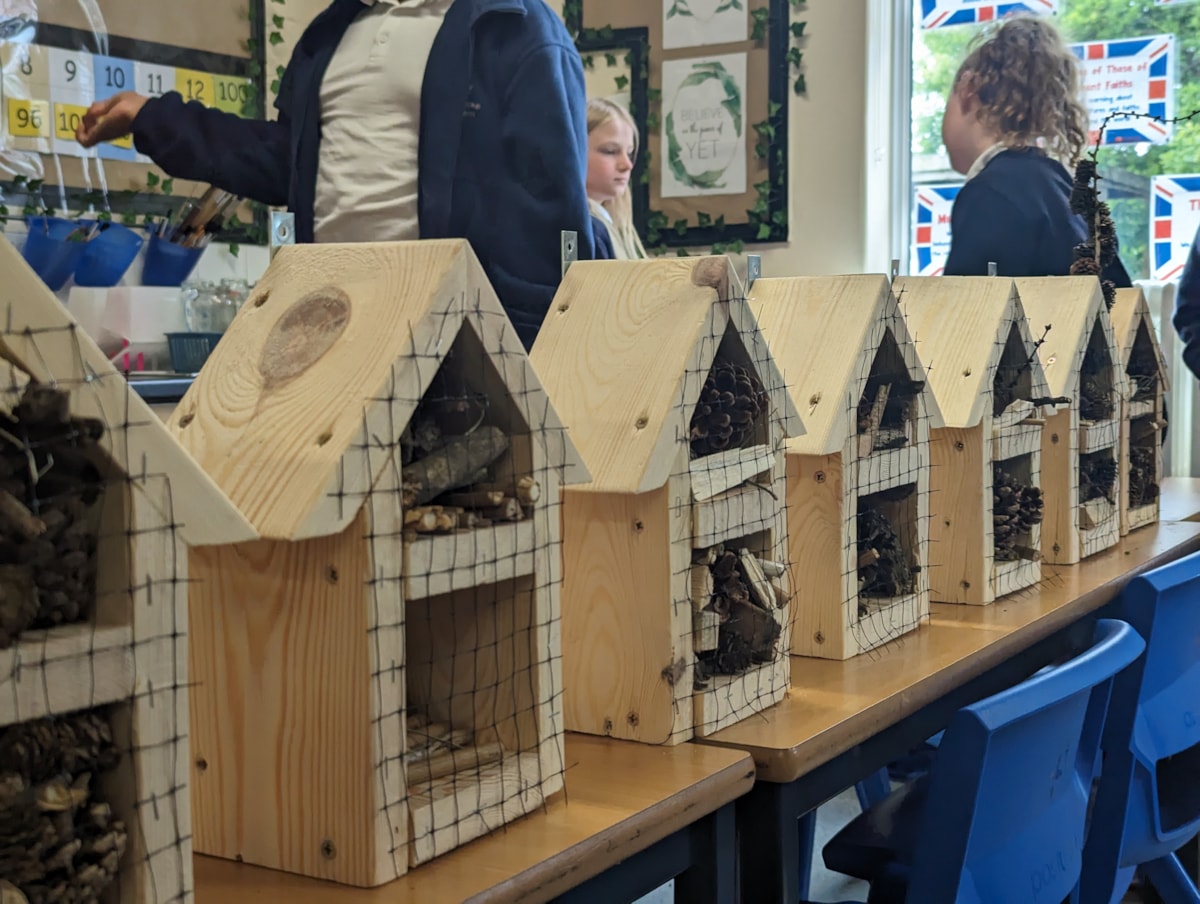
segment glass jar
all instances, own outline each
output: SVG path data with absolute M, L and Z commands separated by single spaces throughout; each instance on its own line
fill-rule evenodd
M 180 289 L 184 305 L 185 320 L 189 331 L 196 332 L 219 332 L 215 324 L 217 319 L 215 309 L 215 286 L 211 283 L 198 280 L 184 282 Z

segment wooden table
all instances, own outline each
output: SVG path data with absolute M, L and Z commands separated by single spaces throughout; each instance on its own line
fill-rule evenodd
M 800 852 L 803 844 L 801 818 L 828 799 L 911 750 L 946 725 L 959 707 L 1010 686 L 1059 656 L 1070 654 L 1090 641 L 1091 619 L 1134 575 L 1200 549 L 1200 523 L 1161 523 L 1135 531 L 1110 550 L 1072 567 L 1047 566 L 1041 586 L 986 607 L 933 604 L 931 623 L 879 649 L 844 662 L 795 657 L 792 666 L 792 687 L 785 701 L 756 717 L 703 739 L 703 743 L 749 751 L 757 765 L 759 783 L 738 805 L 743 901 L 796 901 L 800 893 Z
M 371 890 L 355 889 L 198 855 L 195 860 L 197 904 L 285 901 L 289 904 L 402 904 L 437 904 L 499 902 L 616 902 L 645 894 L 676 876 L 681 900 L 733 902 L 735 895 L 735 850 L 733 801 L 750 790 L 755 778 L 751 758 L 740 750 L 686 744 L 670 749 L 568 733 L 566 745 L 566 791 L 541 811 L 419 868 L 394 883 Z
M 1160 521 L 1191 521 L 1200 522 L 1200 478 L 1168 477 L 1163 479 L 1160 506 Z

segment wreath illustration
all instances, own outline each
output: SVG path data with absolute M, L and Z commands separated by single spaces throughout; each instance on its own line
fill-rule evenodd
M 719 103 L 729 114 L 733 122 L 736 139 L 741 140 L 743 133 L 741 89 L 736 79 L 718 61 L 693 64 L 693 72 L 682 81 L 676 94 L 675 103 L 684 89 L 701 85 L 711 81 L 717 81 L 724 91 L 724 99 Z M 682 160 L 682 150 L 675 128 L 673 108 L 665 117 L 668 163 L 675 179 L 682 185 L 697 189 L 717 189 L 725 187 L 724 177 L 727 167 L 703 172 L 694 175 L 688 171 Z
M 678 17 L 690 17 L 697 18 L 696 13 L 690 9 L 690 0 L 674 0 L 667 14 L 667 18 Z M 710 16 L 699 16 L 706 21 L 724 12 L 731 10 L 744 10 L 741 0 L 723 0 Z

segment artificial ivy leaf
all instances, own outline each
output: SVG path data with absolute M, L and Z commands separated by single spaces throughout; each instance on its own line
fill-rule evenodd
M 687 218 L 676 219 L 674 225 L 674 229 L 676 233 L 682 236 L 686 235 L 689 226 Z
M 605 54 L 605 61 L 607 66 L 612 67 L 618 66 L 616 54 L 609 52 Z
M 284 19 L 281 15 L 275 14 L 272 18 L 272 23 L 276 29 L 282 29 L 284 26 Z
M 698 227 L 703 228 L 709 227 L 711 225 L 712 221 L 711 215 L 702 211 L 697 213 L 697 221 Z
M 276 46 L 283 43 L 283 37 L 281 33 L 277 31 L 274 31 L 270 33 L 268 40 L 271 45 Z
M 796 79 L 793 86 L 794 93 L 797 95 L 803 95 L 807 93 L 806 81 L 804 75 L 800 75 Z
M 152 171 L 147 173 L 146 180 L 147 187 L 153 188 L 159 185 L 161 180 L 157 173 Z
M 163 179 L 161 183 L 161 189 L 164 194 L 171 194 L 174 186 L 174 178 L 169 178 L 167 179 Z
M 629 84 L 629 77 L 622 75 L 614 77 L 614 80 L 617 90 L 622 92 Z
M 744 251 L 745 245 L 743 241 L 738 238 L 729 244 L 729 252 L 735 254 L 739 254 Z
M 684 248 L 678 248 L 676 252 L 676 256 L 681 258 L 690 256 L 688 249 Z
M 805 34 L 806 22 L 801 21 L 799 22 L 792 22 L 790 26 L 790 30 L 793 37 L 797 39 L 802 38 Z
M 772 231 L 770 225 L 765 223 L 759 225 L 757 233 L 757 239 L 761 241 L 771 238 Z

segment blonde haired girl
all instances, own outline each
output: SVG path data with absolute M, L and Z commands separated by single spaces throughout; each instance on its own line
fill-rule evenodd
M 1088 142 L 1088 114 L 1081 100 L 1079 64 L 1049 19 L 1017 15 L 983 32 L 975 41 L 956 76 L 943 121 L 943 141 L 953 167 L 968 178 L 953 204 L 951 249 L 944 272 L 949 275 L 987 275 L 989 263 L 995 263 L 1000 276 L 1068 275 L 1075 245 L 1088 241 L 1085 220 L 1070 210 L 1071 178 L 1065 167 L 1076 165 Z M 1131 283 L 1118 258 L 1104 275 L 1121 287 Z
M 639 145 L 638 132 L 634 120 L 626 108 L 610 99 L 594 98 L 587 103 L 587 122 L 589 141 L 587 191 L 591 213 L 607 227 L 613 245 L 616 259 L 635 259 L 648 257 L 634 226 L 629 182 Z

